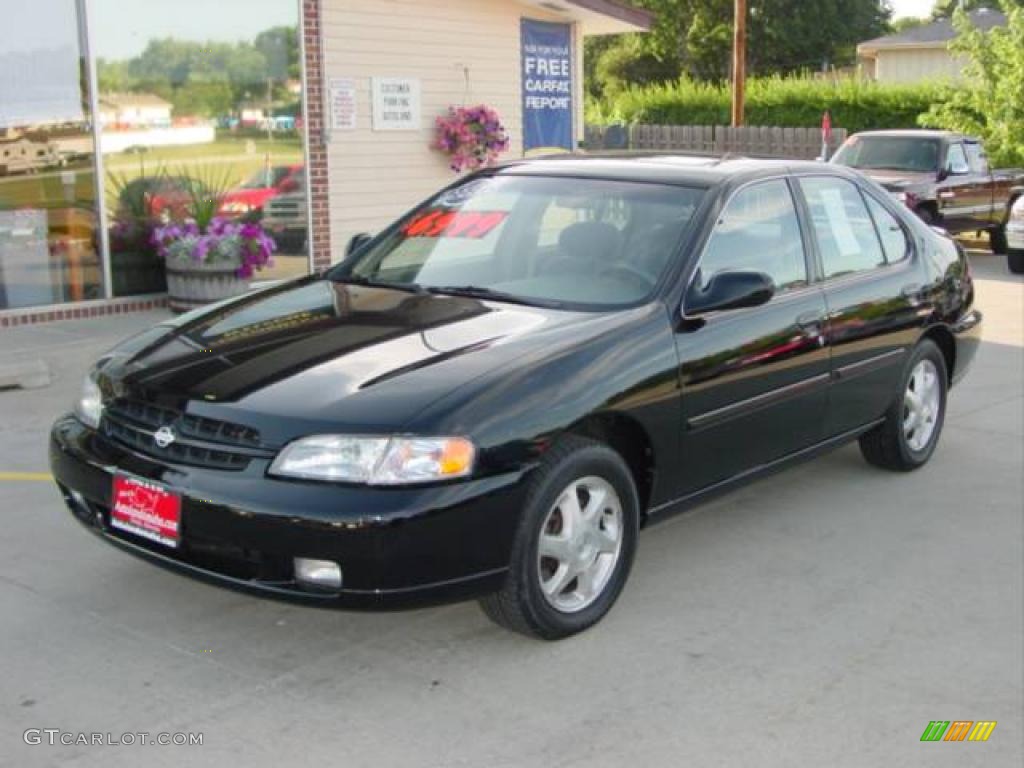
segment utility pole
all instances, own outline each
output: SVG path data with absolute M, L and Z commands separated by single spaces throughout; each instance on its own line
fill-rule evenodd
M 744 125 L 746 64 L 746 40 L 747 0 L 735 0 L 733 56 L 732 126 L 736 127 Z

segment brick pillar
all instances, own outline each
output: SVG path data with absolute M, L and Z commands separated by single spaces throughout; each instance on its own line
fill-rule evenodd
M 324 80 L 324 63 L 322 59 L 320 5 L 318 0 L 303 0 L 302 11 L 302 23 L 304 40 L 306 73 L 305 113 L 308 135 L 308 169 L 311 191 L 312 230 L 309 234 L 309 246 L 312 251 L 314 269 L 325 268 L 331 264 L 327 145 L 325 141 L 325 125 L 323 84 Z

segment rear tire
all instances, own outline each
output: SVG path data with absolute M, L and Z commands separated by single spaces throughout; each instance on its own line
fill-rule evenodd
M 883 423 L 860 437 L 860 447 L 864 458 L 871 464 L 888 470 L 905 472 L 918 469 L 931 458 L 942 432 L 947 402 L 948 374 L 944 356 L 935 343 L 928 338 L 918 344 L 908 359 L 901 381 L 901 388 L 887 412 Z
M 1024 274 L 1024 250 L 1012 250 L 1008 252 L 1007 259 L 1010 272 L 1014 274 Z
M 509 572 L 502 590 L 479 601 L 484 614 L 500 626 L 529 636 L 550 640 L 565 638 L 593 626 L 611 609 L 627 579 L 635 554 L 639 524 L 639 501 L 632 475 L 620 455 L 601 443 L 570 435 L 557 442 L 529 482 L 525 507 L 515 538 Z

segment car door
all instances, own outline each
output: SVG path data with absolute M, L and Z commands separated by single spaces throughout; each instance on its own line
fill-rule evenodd
M 988 219 L 990 224 L 999 225 L 1003 223 L 1007 214 L 1007 203 L 1011 194 L 1012 183 L 1009 175 L 995 175 L 991 168 L 987 154 L 982 143 L 974 139 L 965 141 L 965 148 L 972 171 L 979 176 L 985 179 L 988 192 L 987 197 L 991 205 L 991 211 Z
M 680 365 L 683 428 L 681 464 L 677 479 L 681 495 L 691 494 L 816 443 L 822 436 L 830 362 L 824 338 L 826 307 L 822 289 L 813 279 L 798 211 L 788 180 L 780 178 L 751 183 L 735 192 L 723 208 L 705 245 L 682 306 L 684 320 L 675 338 Z M 719 271 L 759 271 L 773 278 L 776 294 L 762 306 L 687 316 L 686 302 Z
M 948 145 L 945 165 L 946 179 L 939 184 L 938 201 L 939 212 L 946 227 L 953 231 L 959 232 L 977 228 L 981 229 L 989 226 L 992 210 L 992 203 L 990 179 L 988 173 L 980 173 L 970 164 L 964 142 L 955 142 Z
M 810 215 L 816 250 L 820 260 L 828 309 L 827 337 L 832 359 L 833 382 L 830 393 L 827 431 L 830 436 L 852 431 L 882 416 L 895 397 L 905 357 L 916 338 L 916 329 L 921 325 L 919 297 L 924 292 L 915 268 L 913 238 L 890 206 L 847 179 L 829 176 L 800 177 L 797 184 Z

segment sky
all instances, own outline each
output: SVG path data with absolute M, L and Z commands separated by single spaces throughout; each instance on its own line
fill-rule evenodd
M 929 16 L 935 3 L 934 0 L 890 0 L 890 4 L 894 10 L 894 18 L 907 17 L 905 16 L 918 17 L 924 17 Z

